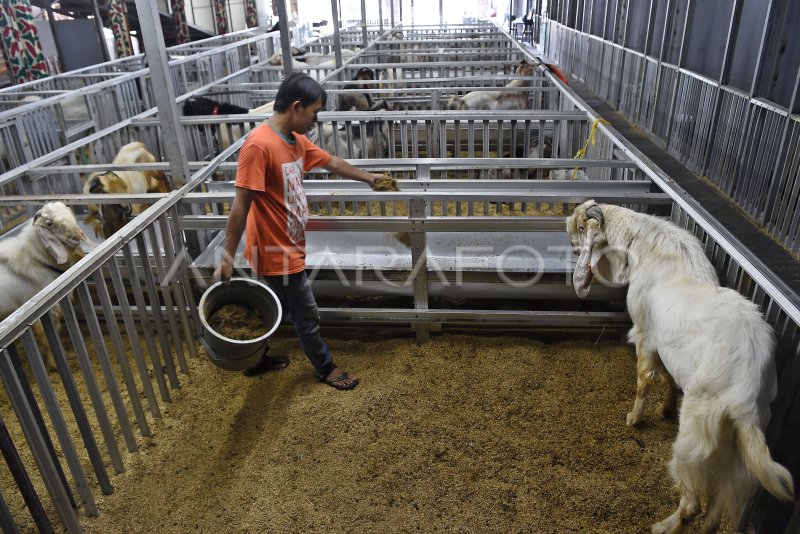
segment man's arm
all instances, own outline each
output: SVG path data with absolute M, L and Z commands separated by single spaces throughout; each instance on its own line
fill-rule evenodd
M 371 188 L 374 184 L 376 182 L 374 181 L 384 176 L 382 174 L 370 173 L 354 167 L 344 160 L 336 156 L 332 155 L 328 163 L 323 168 L 336 175 L 355 180 L 367 183 Z
M 235 187 L 236 192 L 229 216 L 226 231 L 224 242 L 224 249 L 220 265 L 216 269 L 213 276 L 213 280 L 222 280 L 228 284 L 233 272 L 234 259 L 241 237 L 246 225 L 246 221 L 254 194 L 254 191 L 245 188 Z

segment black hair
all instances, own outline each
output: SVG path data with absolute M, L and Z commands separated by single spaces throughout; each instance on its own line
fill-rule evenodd
M 295 101 L 299 101 L 304 108 L 319 100 L 324 108 L 327 102 L 327 94 L 323 87 L 316 81 L 306 74 L 296 71 L 288 74 L 280 86 L 275 99 L 273 108 L 275 112 L 282 113 L 288 110 Z

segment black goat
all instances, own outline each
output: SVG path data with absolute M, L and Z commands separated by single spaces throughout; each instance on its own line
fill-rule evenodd
M 340 94 L 338 110 L 343 111 L 360 111 L 369 110 L 373 105 L 373 101 L 371 97 L 368 93 L 350 93 L 341 95 Z M 373 69 L 366 67 L 362 67 L 356 74 L 352 81 L 360 81 L 375 80 L 375 73 Z M 346 84 L 343 89 L 357 89 L 364 90 L 370 88 L 361 83 Z
M 215 115 L 248 114 L 249 110 L 240 106 L 223 102 L 216 101 L 202 96 L 194 96 L 185 101 L 183 107 L 183 115 L 188 116 Z

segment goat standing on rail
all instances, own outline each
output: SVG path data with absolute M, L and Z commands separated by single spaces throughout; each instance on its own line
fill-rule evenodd
M 534 70 L 534 66 L 523 59 L 517 67 L 514 74 L 518 76 L 523 76 L 527 79 L 518 79 L 510 81 L 503 89 L 495 90 L 483 90 L 473 91 L 461 97 L 454 95 L 448 101 L 448 109 L 453 110 L 521 110 L 529 108 L 528 102 L 529 96 L 527 92 L 514 91 L 513 88 L 529 87 Z
M 72 210 L 61 202 L 49 202 L 36 212 L 31 222 L 24 227 L 18 235 L 4 239 L 0 243 L 0 319 L 4 319 L 19 308 L 71 266 L 84 256 L 80 243 L 87 238 L 79 226 Z M 52 371 L 54 359 L 41 322 L 37 321 L 32 327 L 45 363 Z M 61 309 L 57 305 L 53 310 L 54 321 L 58 324 L 61 317 Z
M 763 432 L 770 418 L 770 403 L 778 393 L 773 355 L 773 333 L 757 306 L 732 289 L 720 287 L 716 274 L 697 237 L 664 220 L 617 206 L 598 204 L 591 200 L 579 205 L 567 220 L 567 229 L 574 251 L 579 254 L 572 279 L 578 297 L 588 296 L 594 275 L 602 274 L 615 283 L 628 283 L 627 308 L 634 325 L 628 337 L 637 347 L 637 394 L 633 409 L 627 416 L 628 426 L 641 423 L 645 401 L 656 375 L 664 377 L 670 389 L 657 414 L 664 416 L 676 410 L 678 387 L 684 392 L 678 435 L 674 443 L 670 471 L 682 498 L 676 512 L 651 528 L 654 533 L 679 533 L 701 510 L 701 497 L 709 499 L 702 532 L 716 533 L 723 513 L 738 518 L 746 501 L 759 484 L 778 499 L 791 501 L 794 493 L 792 475 L 771 458 Z
M 84 185 L 84 194 L 123 194 L 164 193 L 171 191 L 171 184 L 163 172 L 159 171 L 120 170 L 92 173 Z M 112 204 L 88 205 L 89 214 L 85 222 L 92 224 L 95 234 L 99 237 L 106 238 L 124 226 L 130 215 L 139 213 L 142 209 L 140 205 Z M 151 163 L 156 162 L 155 157 L 147 150 L 142 142 L 135 141 L 123 146 L 113 160 L 112 164 L 120 164 Z

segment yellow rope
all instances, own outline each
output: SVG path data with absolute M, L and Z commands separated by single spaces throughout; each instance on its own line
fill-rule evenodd
M 585 157 L 588 148 L 590 143 L 593 147 L 596 142 L 596 134 L 599 124 L 610 124 L 607 120 L 601 119 L 596 119 L 592 124 L 589 135 L 583 147 L 577 151 L 573 159 L 581 159 Z M 579 167 L 575 167 L 572 174 L 572 180 L 575 180 Z

